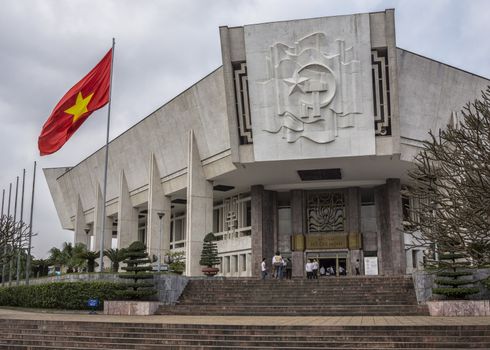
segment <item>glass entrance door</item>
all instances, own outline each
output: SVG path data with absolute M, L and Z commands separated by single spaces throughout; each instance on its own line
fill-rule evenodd
M 336 276 L 338 277 L 347 275 L 347 253 L 328 253 L 318 257 L 319 265 L 319 272 L 321 277 L 329 277 Z

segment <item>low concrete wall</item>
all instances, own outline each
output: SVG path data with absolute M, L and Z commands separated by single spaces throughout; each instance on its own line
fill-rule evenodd
M 145 301 L 104 301 L 104 315 L 115 315 L 138 316 L 145 316 L 154 315 L 158 308 L 160 304 L 159 302 Z
M 424 271 L 416 271 L 412 273 L 412 275 L 417 299 L 420 304 L 424 304 L 431 300 L 444 299 L 444 296 L 434 295 L 432 293 L 432 289 L 434 286 L 435 275 Z M 486 300 L 490 299 L 490 291 L 481 283 L 476 282 L 474 286 L 480 288 L 480 292 L 476 294 L 466 297 L 470 300 Z M 479 269 L 474 272 L 473 279 L 477 281 L 485 279 L 490 276 L 490 269 Z
M 117 276 L 117 274 L 105 273 L 101 274 L 97 273 L 72 273 L 70 274 L 62 274 L 59 276 L 53 276 L 37 278 L 29 280 L 30 285 L 38 285 L 47 283 L 58 282 L 69 282 L 92 281 L 99 281 L 116 282 L 120 282 L 120 280 Z M 26 281 L 21 280 L 19 285 L 24 285 Z M 13 287 L 16 283 L 14 280 L 12 284 Z
M 171 305 L 175 304 L 182 293 L 189 280 L 187 277 L 179 275 L 167 274 L 161 274 L 159 275 L 155 274 L 154 277 L 155 288 L 159 291 L 157 296 L 159 302 L 167 305 Z M 82 274 L 66 274 L 58 276 L 53 276 L 34 279 L 30 279 L 30 285 L 37 285 L 56 282 L 70 282 L 93 281 L 102 281 L 120 283 L 128 282 L 127 280 L 123 280 L 117 277 L 117 274 L 113 274 L 105 273 L 101 274 L 97 273 L 91 273 L 89 274 L 86 273 Z M 25 285 L 25 281 L 21 281 L 21 285 Z M 11 284 L 15 287 L 15 281 Z
M 430 315 L 433 316 L 490 316 L 490 300 L 440 300 L 438 301 L 428 301 L 427 303 Z

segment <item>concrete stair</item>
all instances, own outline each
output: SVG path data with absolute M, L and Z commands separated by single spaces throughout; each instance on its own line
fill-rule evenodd
M 490 326 L 477 326 L 473 325 L 463 326 L 450 325 L 422 326 L 322 326 L 250 325 L 246 326 L 232 325 L 129 323 L 103 322 L 13 320 L 0 320 L 0 349 L 7 349 L 226 349 L 391 349 L 395 348 L 412 349 L 490 349 Z
M 225 279 L 199 279 L 190 281 L 184 291 L 177 305 L 159 307 L 158 314 L 188 315 L 234 315 L 251 316 L 255 315 L 286 316 L 404 316 L 428 315 L 427 306 L 417 304 L 413 283 L 411 277 L 401 276 L 399 277 L 355 277 L 325 278 L 317 280 L 296 279 L 290 280 Z

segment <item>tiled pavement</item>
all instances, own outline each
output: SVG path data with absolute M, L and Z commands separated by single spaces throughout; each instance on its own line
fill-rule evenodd
M 419 316 L 326 316 L 287 316 L 283 317 L 269 316 L 182 316 L 178 315 L 152 316 L 111 316 L 100 314 L 90 315 L 86 313 L 56 312 L 48 310 L 38 310 L 34 311 L 14 308 L 1 308 L 0 313 L 0 319 L 63 321 L 94 322 L 149 323 L 176 324 L 234 325 L 259 325 L 309 326 L 418 326 L 470 325 L 490 325 L 490 317 L 441 317 Z

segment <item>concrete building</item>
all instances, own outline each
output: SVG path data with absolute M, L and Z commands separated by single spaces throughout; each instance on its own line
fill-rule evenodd
M 402 275 L 417 267 L 422 251 L 407 250 L 408 239 L 402 232 L 403 215 L 401 189 L 409 182 L 407 172 L 428 131 L 444 127 L 458 118 L 458 112 L 467 101 L 479 97 L 489 80 L 396 47 L 394 10 L 380 12 L 220 28 L 223 65 L 112 141 L 109 148 L 107 201 L 103 204 L 101 192 L 105 153 L 101 149 L 73 167 L 48 169 L 44 171 L 63 228 L 75 231 L 75 242 L 82 242 L 95 249 L 99 248 L 101 229 L 105 221 L 105 247 L 124 247 L 134 240 L 145 241 L 151 254 L 183 250 L 186 255 L 186 276 L 202 275 L 199 261 L 203 238 L 209 231 L 217 234 L 222 276 L 258 276 L 262 257 L 269 261 L 276 250 L 292 260 L 292 276 L 303 276 L 306 259 L 319 258 L 320 265 L 353 274 L 358 263 L 362 274 Z M 165 213 L 160 222 L 158 213 Z M 101 216 L 106 205 L 106 217 Z

